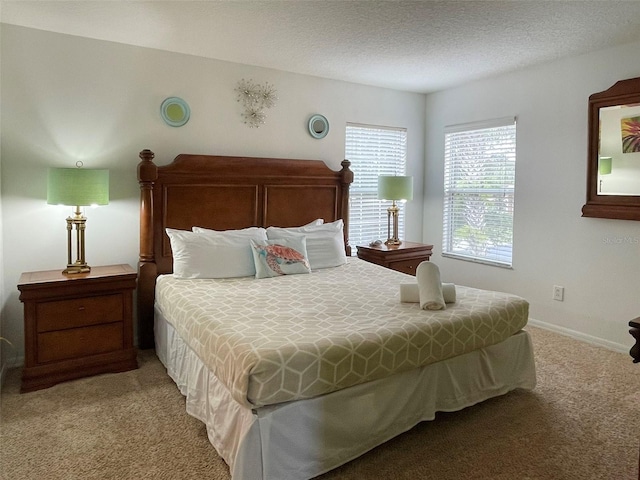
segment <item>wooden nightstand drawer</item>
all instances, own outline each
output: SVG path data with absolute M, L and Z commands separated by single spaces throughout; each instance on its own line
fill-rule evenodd
M 48 332 L 38 334 L 38 364 L 87 356 L 123 349 L 123 322 L 64 330 Z
M 43 332 L 115 322 L 123 320 L 123 301 L 121 293 L 112 295 L 107 295 L 39 303 L 36 308 L 36 312 L 38 320 L 37 331 Z
M 360 259 L 386 267 L 397 271 L 415 276 L 416 272 L 417 266 L 424 261 L 429 261 L 432 251 L 433 246 L 414 242 L 403 242 L 402 244 L 389 246 L 384 244 L 375 246 L 357 246 L 357 254 Z
M 414 259 L 401 261 L 389 262 L 388 268 L 415 276 L 417 267 L 420 263 L 424 261 L 428 261 L 429 257 L 425 257 L 421 259 Z

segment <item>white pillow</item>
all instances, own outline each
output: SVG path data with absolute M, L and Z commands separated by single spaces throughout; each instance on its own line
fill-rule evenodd
M 262 232 L 264 233 L 266 239 L 266 230 L 261 227 L 250 227 L 242 229 L 232 230 L 215 230 L 194 226 L 191 231 L 198 233 L 202 233 L 212 235 L 226 235 L 253 236 Z
M 273 226 L 273 228 L 280 228 L 285 231 L 292 232 L 296 233 L 297 231 L 299 234 L 299 229 L 301 228 L 314 226 L 323 225 L 324 223 L 324 219 L 320 218 L 318 218 L 304 225 L 296 227 L 283 227 Z
M 256 275 L 250 241 L 266 241 L 265 229 L 260 229 L 252 234 L 242 233 L 228 233 L 224 235 L 211 235 L 167 228 L 166 232 L 169 237 L 173 254 L 173 275 L 177 278 L 228 278 L 250 276 Z
M 256 278 L 266 278 L 283 275 L 306 274 L 311 272 L 307 257 L 306 244 L 306 239 L 303 235 L 297 238 L 281 239 L 263 241 L 257 242 L 251 239 L 252 250 L 256 273 Z
M 338 266 L 346 263 L 347 259 L 346 257 L 343 233 L 343 221 L 340 219 L 336 221 L 320 225 L 288 228 L 270 227 L 267 228 L 267 236 L 270 240 L 275 239 L 298 237 L 303 234 L 306 238 L 306 244 L 309 262 L 312 270 Z
M 261 231 L 265 231 L 265 240 L 266 238 L 266 230 L 261 227 L 248 227 L 243 229 L 231 230 L 217 230 L 209 229 L 201 227 L 193 226 L 191 231 L 198 233 L 202 233 L 214 235 L 225 235 L 232 234 L 247 235 L 252 236 L 256 233 Z M 301 227 L 290 227 L 295 230 L 295 229 L 304 227 L 321 225 L 325 222 L 321 217 Z
M 324 219 L 320 218 L 317 219 L 305 225 L 303 225 L 303 227 L 310 226 L 316 226 L 324 224 Z

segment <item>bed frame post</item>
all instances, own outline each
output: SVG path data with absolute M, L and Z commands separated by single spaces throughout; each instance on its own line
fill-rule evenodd
M 349 244 L 349 193 L 350 185 L 353 181 L 354 177 L 354 173 L 350 169 L 351 162 L 345 158 L 341 163 L 342 168 L 340 172 L 342 191 L 342 203 L 341 207 L 342 211 L 342 216 L 344 224 L 344 231 L 343 229 L 345 247 L 347 256 L 351 256 L 351 247 Z
M 154 153 L 146 148 L 138 154 L 141 160 L 138 166 L 138 180 L 140 187 L 140 253 L 138 267 L 137 310 L 138 317 L 137 322 L 138 348 L 145 349 L 154 348 L 153 318 L 154 312 L 153 310 L 156 278 L 158 274 L 154 253 L 154 237 L 153 188 L 158 176 L 157 166 L 153 163 Z

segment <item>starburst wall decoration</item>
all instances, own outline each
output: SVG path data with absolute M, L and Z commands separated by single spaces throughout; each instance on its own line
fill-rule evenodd
M 238 83 L 235 89 L 237 96 L 237 101 L 242 104 L 244 111 L 241 115 L 245 124 L 252 128 L 256 128 L 265 123 L 266 117 L 264 110 L 273 107 L 278 99 L 275 87 L 267 82 L 262 85 L 256 83 L 252 80 L 241 79 Z

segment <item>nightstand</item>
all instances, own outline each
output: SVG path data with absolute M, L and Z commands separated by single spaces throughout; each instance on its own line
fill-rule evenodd
M 357 246 L 357 258 L 408 274 L 415 275 L 417 266 L 424 261 L 428 261 L 432 253 L 433 245 L 429 245 L 412 242 L 404 242 L 397 246 L 387 246 L 384 243 L 378 246 Z
M 22 377 L 21 393 L 49 387 L 60 382 L 101 373 L 126 371 L 137 368 L 137 352 L 133 344 L 132 298 L 136 283 L 137 273 L 130 265 L 117 265 L 93 267 L 89 273 L 64 275 L 60 270 L 22 273 L 19 281 L 20 299 L 24 305 L 25 361 Z

